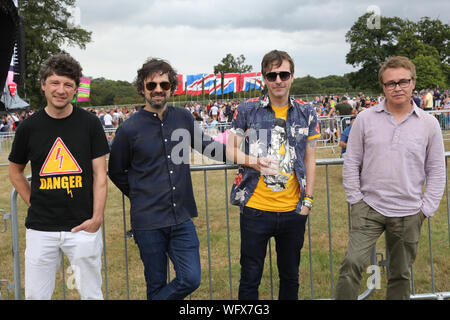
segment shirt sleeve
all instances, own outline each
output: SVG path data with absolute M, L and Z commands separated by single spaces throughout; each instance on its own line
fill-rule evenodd
M 361 118 L 356 118 L 349 135 L 346 151 L 346 156 L 343 167 L 343 173 L 342 171 L 344 189 L 346 193 L 347 200 L 350 204 L 354 204 L 363 199 L 363 195 L 360 190 L 360 170 L 363 162 L 364 144 L 363 122 Z
M 28 151 L 29 131 L 27 126 L 24 121 L 16 130 L 10 154 L 9 155 L 8 160 L 14 163 L 21 164 L 26 164 L 28 161 Z
M 194 119 L 192 115 L 188 112 L 187 121 L 189 122 L 188 127 L 192 128 L 191 137 L 191 147 L 193 148 L 203 155 L 211 159 L 221 162 L 226 162 L 226 145 L 216 140 L 204 132 L 204 131 L 200 126 Z
M 122 127 L 119 127 L 116 132 L 116 134 L 112 144 L 110 154 L 108 168 L 108 174 L 111 180 L 125 195 L 129 197 L 128 169 L 130 166 L 131 157 L 130 159 L 130 146 L 128 138 L 126 134 L 122 129 Z
M 234 134 L 242 137 L 244 136 L 247 129 L 246 113 L 246 109 L 245 104 L 240 104 L 236 109 L 233 118 L 230 131 Z
M 311 140 L 319 138 L 321 136 L 319 124 L 317 117 L 317 114 L 314 109 L 310 108 L 312 109 L 310 113 L 309 124 L 308 136 L 308 140 Z
M 425 216 L 429 217 L 433 216 L 435 212 L 438 208 L 444 192 L 446 181 L 445 154 L 442 134 L 438 121 L 433 117 L 433 129 L 432 129 L 428 139 L 428 144 L 426 152 L 425 172 L 426 176 L 426 185 L 422 203 L 421 210 Z
M 91 149 L 91 153 L 92 159 L 95 159 L 108 153 L 109 153 L 109 147 L 103 127 L 100 121 L 96 116 L 93 120 L 93 129 Z

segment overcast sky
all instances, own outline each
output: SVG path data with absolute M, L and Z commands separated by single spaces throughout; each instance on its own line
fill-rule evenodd
M 160 0 L 77 0 L 76 21 L 85 29 L 92 32 L 92 42 L 83 50 L 76 48 L 66 48 L 82 65 L 86 76 L 120 80 L 133 81 L 137 70 L 149 56 L 167 59 L 178 72 L 183 74 L 212 73 L 215 65 L 229 52 L 235 56 L 242 54 L 246 57 L 246 63 L 253 66 L 253 71 L 260 71 L 260 63 L 264 54 L 273 49 L 286 50 L 292 57 L 296 65 L 295 77 L 309 75 L 320 77 L 332 74 L 341 75 L 355 70 L 344 61 L 350 47 L 345 41 L 345 35 L 359 16 L 367 12 L 373 6 L 382 16 L 406 18 L 417 22 L 423 15 L 450 24 L 450 0 L 373 1 L 325 0 L 225 0 Z

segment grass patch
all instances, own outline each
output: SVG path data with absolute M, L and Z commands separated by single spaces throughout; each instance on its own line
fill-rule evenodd
M 194 292 L 190 298 L 197 300 L 210 299 L 237 299 L 240 274 L 240 249 L 239 208 L 229 203 L 229 194 L 235 175 L 235 170 L 228 170 L 226 176 L 223 171 L 207 171 L 206 176 L 207 195 L 205 198 L 205 172 L 193 172 L 192 177 L 199 216 L 194 221 L 199 236 L 202 270 L 202 282 L 200 288 Z M 346 251 L 348 238 L 348 208 L 342 183 L 342 166 L 338 165 L 318 166 L 315 191 L 315 206 L 309 220 L 310 227 L 306 231 L 300 266 L 300 280 L 299 299 L 327 299 L 332 297 L 337 281 L 340 264 Z M 124 232 L 130 229 L 128 198 L 123 202 L 121 192 L 109 181 L 109 190 L 105 213 L 105 235 L 107 283 L 103 283 L 104 295 L 109 299 L 127 299 L 127 276 L 126 271 L 128 267 L 129 299 L 146 299 L 146 288 L 142 264 L 137 246 L 132 238 L 125 238 Z M 435 292 L 450 291 L 449 244 L 447 206 L 445 195 L 434 217 L 430 221 L 432 232 L 431 236 L 432 242 Z M 427 293 L 432 291 L 428 221 L 423 226 L 417 259 L 414 265 L 414 285 L 415 293 Z M 272 265 L 270 264 L 268 251 L 263 277 L 259 291 L 261 299 L 276 299 L 278 295 L 278 271 L 276 265 L 275 243 L 272 239 L 271 246 Z M 0 234 L 0 280 L 13 281 L 13 271 L 11 247 L 11 225 L 8 220 L 8 231 Z M 12 187 L 8 178 L 7 166 L 0 166 L 0 209 L 10 211 L 10 195 Z M 26 207 L 20 198 L 18 204 L 19 210 L 20 254 L 22 274 L 21 288 L 23 293 L 24 244 Z M 80 299 L 76 290 L 63 289 L 62 271 L 67 271 L 68 262 L 65 258 L 65 267 L 58 274 L 53 299 Z M 381 283 L 383 288 L 374 292 L 369 299 L 385 299 L 386 273 L 383 273 Z M 329 158 L 338 157 L 338 150 L 318 149 L 316 158 Z M 385 256 L 384 235 L 377 242 L 377 251 Z M 361 292 L 366 289 L 366 280 L 369 275 L 365 275 L 361 283 Z M 1 285 L 0 290 L 3 299 L 7 298 L 5 286 Z M 173 268 L 170 269 L 170 277 L 174 276 Z M 128 256 L 127 265 L 125 258 L 125 248 Z M 123 204 L 125 207 L 125 217 L 123 214 Z M 327 191 L 327 172 L 329 186 Z M 14 298 L 11 291 L 9 299 Z M 225 190 L 225 178 L 228 183 Z M 66 281 L 70 274 L 65 274 Z

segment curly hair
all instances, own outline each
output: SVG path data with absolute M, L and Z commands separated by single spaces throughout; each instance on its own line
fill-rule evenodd
M 134 82 L 136 88 L 138 93 L 142 96 L 144 96 L 143 92 L 144 90 L 144 83 L 146 78 L 158 72 L 162 74 L 168 74 L 169 81 L 171 86 L 171 95 L 177 88 L 178 84 L 177 73 L 175 69 L 165 60 L 156 58 L 151 58 L 147 60 L 137 72 L 137 76 Z
M 75 81 L 77 87 L 79 86 L 82 75 L 82 68 L 78 61 L 77 61 L 68 54 L 57 54 L 49 57 L 42 65 L 39 74 L 41 84 L 44 83 L 48 77 L 54 74 L 61 76 L 66 76 L 71 79 Z

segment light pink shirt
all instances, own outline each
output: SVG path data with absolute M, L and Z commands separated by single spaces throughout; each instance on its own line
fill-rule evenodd
M 393 115 L 387 111 L 385 101 L 358 114 L 350 132 L 343 169 L 343 181 L 348 203 L 353 204 L 363 199 L 370 206 L 381 214 L 391 217 L 398 217 L 416 214 L 421 210 L 425 216 L 432 216 L 439 206 L 445 186 L 445 160 L 443 139 L 439 123 L 435 117 L 418 108 L 415 104 L 411 112 L 398 124 Z M 425 182 L 426 186 L 424 194 L 422 190 Z

